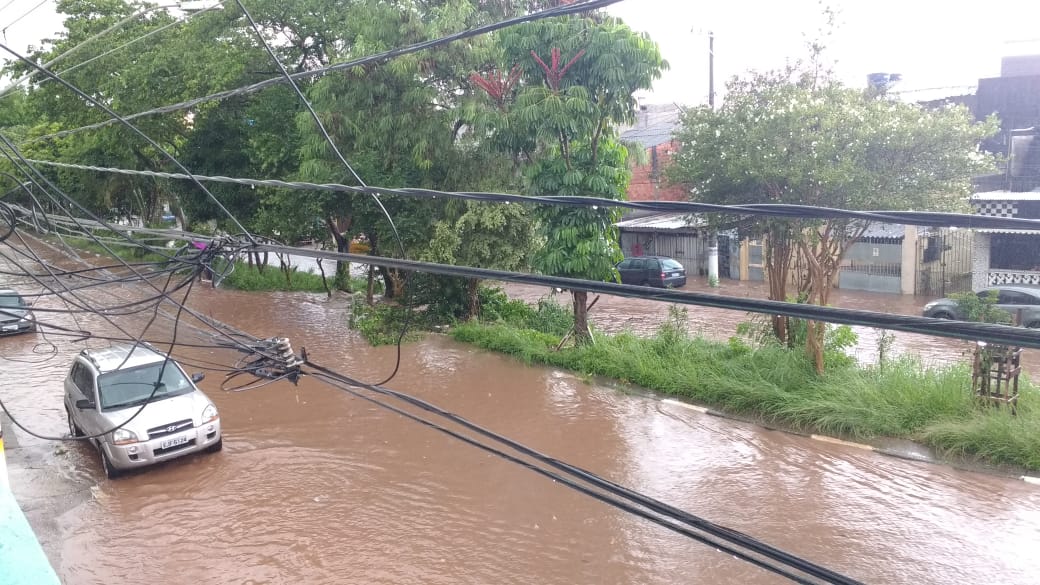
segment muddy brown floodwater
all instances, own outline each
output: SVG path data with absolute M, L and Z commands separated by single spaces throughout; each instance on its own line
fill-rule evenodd
M 115 481 L 104 480 L 95 451 L 83 445 L 59 446 L 17 432 L 12 485 L 63 581 L 70 585 L 121 583 L 571 584 L 776 583 L 782 581 L 749 565 L 581 495 L 551 481 L 311 379 L 234 393 L 220 391 L 221 373 L 211 372 L 202 385 L 221 410 L 226 443 L 222 453 L 187 458 Z M 1040 489 L 1022 481 L 891 458 L 709 416 L 585 381 L 559 370 L 531 367 L 435 335 L 405 347 L 402 371 L 388 386 L 419 396 L 546 453 L 869 583 L 969 583 L 1034 584 L 1040 574 Z M 315 361 L 370 382 L 384 377 L 392 368 L 393 348 L 370 348 L 347 328 L 347 302 L 312 295 L 260 294 L 202 289 L 194 291 L 191 306 L 257 336 L 287 335 Z M 57 355 L 44 361 L 32 352 L 36 338 L 0 338 L 0 392 L 7 405 L 28 424 L 47 433 L 64 431 L 60 383 L 71 357 L 82 345 L 56 337 Z M 221 350 L 184 348 L 176 353 L 188 363 L 229 362 L 234 357 Z M 613 301 L 597 309 L 598 317 L 642 314 Z M 80 327 L 100 330 L 104 325 L 94 316 L 80 319 Z M 133 287 L 123 285 L 102 294 L 131 295 Z M 155 336 L 170 333 L 170 321 L 161 318 Z M 206 338 L 182 329 L 180 339 L 197 342 Z M 726 327 L 711 317 L 703 327 Z M 47 317 L 67 325 L 69 316 Z M 143 318 L 127 319 L 141 329 Z

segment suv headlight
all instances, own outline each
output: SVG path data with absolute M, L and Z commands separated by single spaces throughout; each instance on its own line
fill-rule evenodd
M 124 445 L 138 442 L 138 438 L 135 433 L 124 428 L 120 428 L 112 432 L 112 443 L 115 445 Z
M 928 310 L 932 308 L 933 308 L 939 304 L 937 301 L 933 301 L 924 305 L 923 310 Z
M 218 412 L 216 408 L 213 404 L 208 404 L 204 409 L 202 413 L 202 424 L 205 424 L 214 421 L 219 417 Z

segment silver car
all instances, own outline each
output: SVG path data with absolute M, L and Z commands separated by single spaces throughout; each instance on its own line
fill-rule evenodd
M 1008 312 L 1014 321 L 1028 328 L 1040 328 L 1040 288 L 1024 286 L 1006 285 L 982 289 L 976 293 L 980 298 L 993 294 L 997 295 L 995 306 Z M 925 304 L 922 311 L 923 316 L 944 319 L 958 319 L 963 320 L 965 316 L 956 300 L 948 298 L 942 298 Z
M 0 335 L 6 335 L 27 332 L 33 332 L 38 329 L 33 315 L 30 310 L 31 304 L 15 291 L 10 289 L 0 289 Z
M 64 383 L 64 399 L 70 434 L 74 436 L 97 436 L 89 440 L 98 448 L 106 476 L 113 478 L 131 469 L 143 467 L 199 451 L 219 451 L 222 447 L 220 419 L 216 407 L 196 385 L 204 376 L 200 373 L 189 378 L 175 360 L 144 344 L 123 344 L 103 349 L 85 349 L 76 357 Z

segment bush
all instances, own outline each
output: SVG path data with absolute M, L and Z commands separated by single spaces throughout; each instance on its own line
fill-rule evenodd
M 501 322 L 520 329 L 526 329 L 552 335 L 564 336 L 573 328 L 573 314 L 571 309 L 547 298 L 540 299 L 535 307 L 521 300 L 510 300 L 501 290 L 493 289 L 486 292 L 486 298 L 482 303 L 481 319 L 487 322 Z
M 951 293 L 950 298 L 956 301 L 959 310 L 964 316 L 964 320 L 978 322 L 1002 324 L 1012 324 L 1012 317 L 1010 313 L 996 306 L 998 299 L 998 291 L 992 290 L 982 297 L 972 292 Z
M 358 331 L 366 341 L 373 345 L 395 345 L 407 326 L 407 330 L 403 341 L 415 341 L 422 338 L 421 330 L 430 325 L 424 313 L 416 311 L 410 312 L 408 308 L 400 305 L 380 304 L 369 306 L 356 295 L 351 307 L 351 312 L 349 324 L 350 328 Z
M 855 359 L 849 354 L 849 350 L 855 348 L 859 338 L 849 325 L 837 325 L 827 323 L 824 338 L 824 360 L 827 367 L 846 367 L 855 363 Z M 755 314 L 749 320 L 739 324 L 737 328 L 737 334 L 752 347 L 763 347 L 768 345 L 783 346 L 784 342 L 778 339 L 774 333 L 770 316 Z M 790 348 L 800 348 L 805 346 L 808 327 L 806 320 L 791 318 L 787 322 Z

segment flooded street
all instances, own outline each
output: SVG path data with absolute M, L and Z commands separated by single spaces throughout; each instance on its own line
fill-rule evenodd
M 222 371 L 210 371 L 201 386 L 220 408 L 225 439 L 223 452 L 186 458 L 118 480 L 106 480 L 92 447 L 45 442 L 7 427 L 18 443 L 8 454 L 12 485 L 60 577 L 69 585 L 120 583 L 576 584 L 779 583 L 786 581 L 333 388 L 311 377 L 241 392 L 221 392 Z M 1040 572 L 1040 488 L 1021 481 L 897 459 L 714 417 L 582 380 L 572 374 L 523 364 L 433 335 L 405 347 L 401 372 L 388 386 L 417 396 L 550 455 L 868 583 L 1035 583 Z M 192 292 L 191 307 L 259 337 L 286 336 L 313 361 L 365 381 L 383 380 L 393 368 L 394 348 L 371 348 L 347 327 L 348 301 L 319 295 L 246 293 L 204 288 Z M 72 357 L 84 344 L 52 335 L 57 353 L 48 358 L 32 335 L 0 339 L 0 397 L 23 423 L 44 433 L 63 434 L 62 380 Z M 667 306 L 604 297 L 592 313 L 600 329 L 646 328 L 669 314 Z M 690 307 L 691 330 L 725 338 L 745 315 Z M 227 350 L 185 347 L 174 353 L 191 373 L 213 363 L 230 365 L 238 355 Z M 898 342 L 936 361 L 952 359 L 958 350 L 942 339 L 931 348 L 901 333 Z M 108 329 L 98 316 L 40 315 L 46 321 L 98 332 Z M 178 340 L 204 345 L 213 340 L 184 322 Z M 134 297 L 140 285 L 123 285 L 84 294 Z M 870 309 L 912 312 L 919 301 L 891 297 L 901 308 L 858 305 Z M 150 338 L 170 335 L 172 320 L 160 317 Z M 509 287 L 511 291 L 538 299 L 540 290 Z M 140 331 L 144 317 L 125 318 Z M 51 297 L 38 306 L 61 308 Z M 748 290 L 736 283 L 720 293 Z

